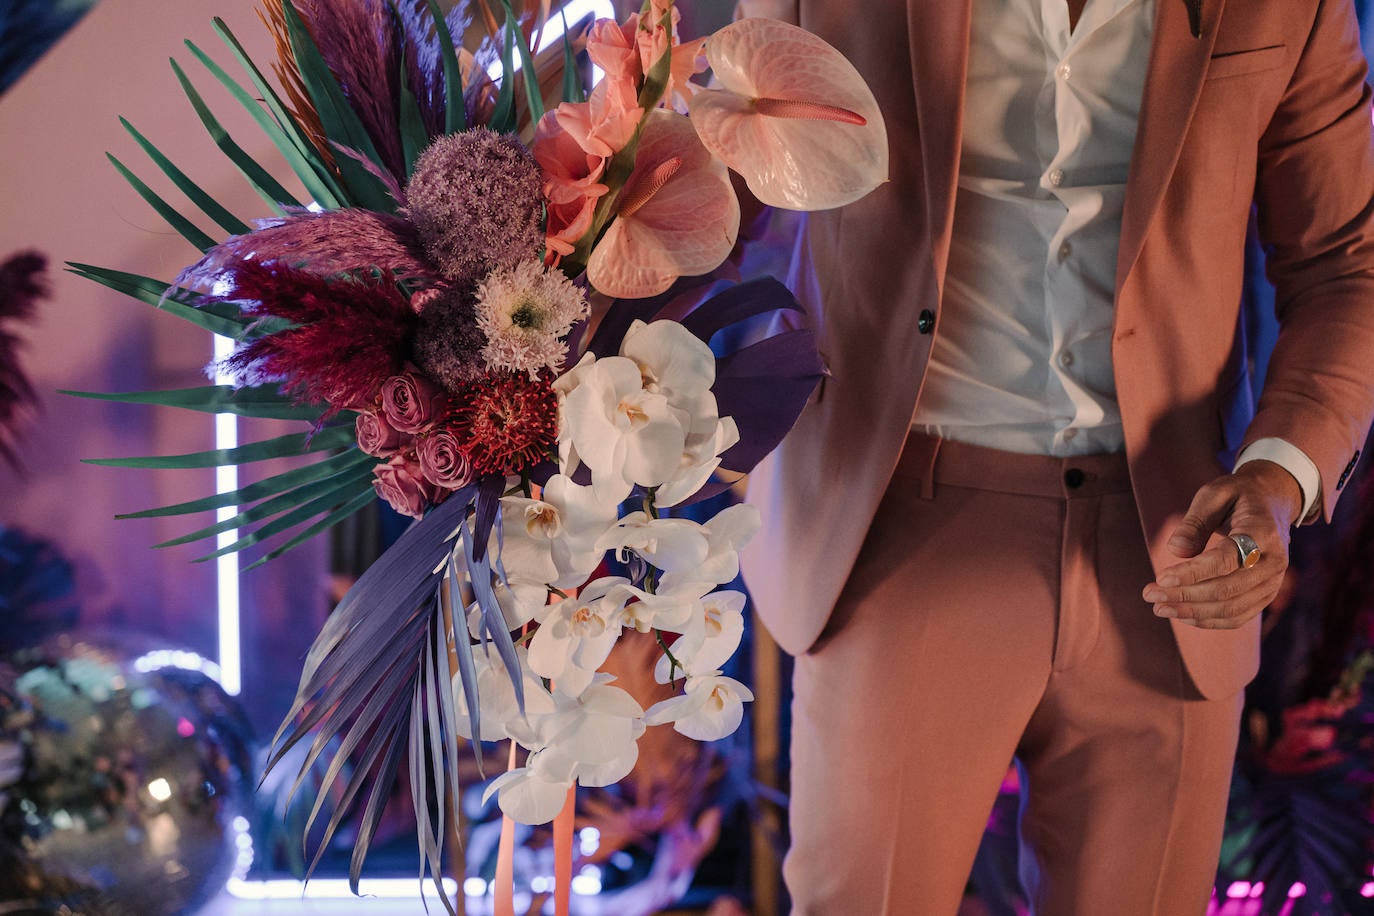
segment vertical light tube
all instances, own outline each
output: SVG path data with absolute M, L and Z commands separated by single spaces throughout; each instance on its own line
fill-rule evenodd
M 589 14 L 598 19 L 618 19 L 612 0 L 572 0 L 551 14 L 540 35 L 538 45 L 532 52 L 537 53 L 546 49 L 563 37 L 565 22 L 570 25 L 576 23 Z M 503 70 L 501 60 L 495 60 L 488 68 L 488 74 L 492 80 L 500 80 Z M 593 86 L 600 80 L 604 73 L 594 66 L 592 76 Z M 523 64 L 517 54 L 513 62 L 513 69 L 518 71 Z
M 220 684 L 229 695 L 238 695 L 242 689 L 239 576 L 240 570 L 238 553 L 228 553 L 217 558 L 217 599 L 218 661 L 221 671 Z M 218 414 L 215 418 L 215 449 L 230 449 L 238 446 L 238 429 L 237 416 L 233 414 Z M 237 467 L 233 464 L 216 467 L 216 494 L 234 493 L 239 487 Z M 229 337 L 214 336 L 214 358 L 217 366 L 233 353 L 234 343 Z M 217 548 L 224 548 L 235 542 L 240 534 L 236 527 L 220 533 L 217 538 Z M 217 521 L 226 521 L 239 513 L 239 506 L 232 505 L 217 509 Z M 230 384 L 231 379 L 217 368 L 215 384 Z

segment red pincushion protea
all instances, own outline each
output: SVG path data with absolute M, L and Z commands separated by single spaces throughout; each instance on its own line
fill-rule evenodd
M 475 476 L 519 474 L 553 454 L 557 443 L 557 397 L 546 374 L 532 380 L 527 373 L 490 373 L 466 389 L 463 401 L 451 416 L 450 422 L 463 445 Z

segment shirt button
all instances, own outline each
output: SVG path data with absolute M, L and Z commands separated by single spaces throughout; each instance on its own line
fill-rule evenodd
M 1068 351 L 1062 351 L 1058 360 L 1061 366 L 1067 368 L 1072 366 L 1074 362 L 1074 358 L 1072 353 Z
M 933 330 L 935 323 L 935 315 L 933 311 L 929 309 L 923 309 L 919 314 L 917 324 L 919 333 L 923 334 L 929 334 Z
M 1066 81 L 1070 78 L 1072 71 L 1071 65 L 1067 63 L 1062 63 L 1057 67 L 1056 72 L 1059 78 Z
M 1066 441 L 1071 441 L 1077 437 L 1078 433 L 1078 428 L 1068 428 L 1063 433 L 1063 439 Z
M 1058 254 L 1059 260 L 1063 261 L 1068 259 L 1072 252 L 1072 244 L 1066 241 L 1067 242 L 1062 243 L 1058 250 Z
M 1054 168 L 1048 175 L 1051 186 L 1058 187 L 1062 185 L 1065 176 L 1063 170 L 1059 168 Z

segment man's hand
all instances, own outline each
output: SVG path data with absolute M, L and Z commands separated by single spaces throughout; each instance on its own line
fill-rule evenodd
M 1160 617 L 1175 618 L 1201 628 L 1218 629 L 1238 628 L 1256 616 L 1276 597 L 1287 569 L 1290 531 L 1303 507 L 1302 491 L 1291 474 L 1275 463 L 1259 460 L 1244 464 L 1235 473 L 1215 479 L 1197 491 L 1185 517 L 1169 538 L 1168 548 L 1184 561 L 1162 570 L 1156 582 L 1144 587 L 1143 597 Z M 1241 568 L 1239 552 L 1230 534 L 1248 534 L 1261 548 L 1261 559 L 1250 569 Z M 1228 537 L 1208 549 L 1207 543 L 1214 533 Z

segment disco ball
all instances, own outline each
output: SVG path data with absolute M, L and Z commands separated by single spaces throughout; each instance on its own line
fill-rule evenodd
M 247 727 L 236 705 L 208 675 L 184 663 L 198 658 L 191 653 L 129 648 L 129 641 L 65 635 L 13 653 L 0 664 L 0 913 L 156 916 L 192 911 L 222 889 L 239 856 L 233 822 L 245 814 L 251 786 Z

